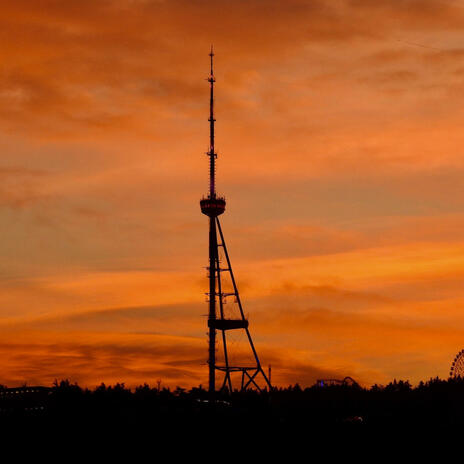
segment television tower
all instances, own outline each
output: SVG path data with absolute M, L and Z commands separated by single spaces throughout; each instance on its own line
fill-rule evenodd
M 206 153 L 209 158 L 209 194 L 200 200 L 201 212 L 209 217 L 209 262 L 208 273 L 209 283 L 208 302 L 209 306 L 208 317 L 208 331 L 209 354 L 208 358 L 209 372 L 209 393 L 213 399 L 216 391 L 216 371 L 220 371 L 224 375 L 220 391 L 233 392 L 232 374 L 240 374 L 240 390 L 245 390 L 253 386 L 261 391 L 262 389 L 258 384 L 258 377 L 262 376 L 259 380 L 264 381 L 265 387 L 272 388 L 270 382 L 261 365 L 248 328 L 250 324 L 244 314 L 219 218 L 224 213 L 226 203 L 225 198 L 217 195 L 215 174 L 217 153 L 215 149 L 214 87 L 215 79 L 213 71 L 213 50 L 211 46 L 210 59 L 210 75 L 207 80 L 210 84 L 210 116 L 208 120 L 210 129 L 210 143 L 208 152 Z M 246 333 L 251 362 L 234 364 L 229 357 L 227 342 L 229 331 L 240 331 Z M 234 317 L 226 316 L 224 307 L 226 297 L 234 297 L 238 307 L 238 312 Z M 217 335 L 219 331 L 222 347 L 223 359 L 218 360 L 216 354 Z M 223 281 L 223 274 L 228 274 L 231 285 L 230 291 L 226 293 Z M 219 248 L 221 248 L 226 262 L 226 267 L 221 267 Z

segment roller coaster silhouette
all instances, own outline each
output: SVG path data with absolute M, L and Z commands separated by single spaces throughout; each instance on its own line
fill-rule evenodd
M 359 386 L 359 384 L 352 378 L 348 376 L 343 379 L 319 379 L 317 380 L 315 385 L 322 387 L 339 385 L 346 386 Z

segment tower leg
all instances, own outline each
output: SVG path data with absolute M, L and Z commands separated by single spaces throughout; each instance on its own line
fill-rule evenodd
M 247 326 L 245 329 L 246 335 L 256 363 L 256 370 L 252 377 L 246 371 L 242 371 L 242 384 L 241 389 L 245 391 L 250 384 L 255 385 L 257 389 L 261 391 L 261 388 L 256 384 L 255 377 L 259 374 L 261 374 L 267 387 L 272 391 L 272 387 L 269 379 L 263 370 L 250 333 Z M 227 270 L 229 273 L 234 292 L 242 320 L 246 320 L 241 302 L 232 267 L 219 219 L 216 216 L 215 221 L 221 242 L 221 244 L 227 263 Z M 226 366 L 226 378 L 229 377 L 229 389 L 232 394 L 232 387 L 230 377 L 230 367 L 228 361 L 228 357 L 225 333 L 223 330 L 223 338 Z M 222 292 L 221 281 L 221 275 L 219 263 L 217 259 L 218 279 L 219 294 Z M 221 318 L 224 318 L 222 307 L 222 300 L 220 300 Z M 249 379 L 245 384 L 245 374 Z
M 216 359 L 216 330 L 213 322 L 216 320 L 216 272 L 217 250 L 217 244 L 216 221 L 214 217 L 210 217 L 209 232 L 209 313 L 208 317 L 209 321 L 209 357 L 208 361 L 209 367 L 209 392 L 210 400 L 214 401 L 215 393 L 215 381 Z

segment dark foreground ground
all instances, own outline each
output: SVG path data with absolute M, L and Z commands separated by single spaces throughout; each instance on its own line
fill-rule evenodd
M 413 387 L 407 382 L 395 381 L 384 387 L 374 386 L 368 389 L 355 385 L 315 386 L 303 389 L 297 385 L 261 393 L 250 391 L 241 393 L 237 392 L 230 396 L 218 396 L 216 404 L 209 403 L 207 392 L 199 387 L 188 391 L 179 388 L 175 390 L 150 388 L 147 384 L 130 391 L 122 383 L 114 386 L 102 385 L 93 390 L 84 389 L 67 381 L 58 382 L 52 387 L 24 387 L 16 389 L 6 389 L 0 386 L 0 428 L 4 429 L 44 428 L 48 427 L 106 431 L 110 430 L 147 432 L 151 434 L 160 434 L 167 430 L 171 434 L 196 434 L 230 437 L 231 432 L 236 438 L 243 434 L 295 434 L 319 432 L 333 433 L 338 431 L 355 432 L 383 430 L 416 430 L 423 428 L 464 430 L 464 379 L 441 380 L 437 378 Z

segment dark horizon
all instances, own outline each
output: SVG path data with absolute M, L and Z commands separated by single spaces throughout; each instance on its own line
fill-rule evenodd
M 147 384 L 141 385 L 132 391 L 121 384 L 110 386 L 102 384 L 92 390 L 82 388 L 67 381 L 57 381 L 52 388 L 27 388 L 10 391 L 0 388 L 0 426 L 15 427 L 17 423 L 26 431 L 33 424 L 55 428 L 59 424 L 68 428 L 82 427 L 87 430 L 96 424 L 101 433 L 108 433 L 117 425 L 119 432 L 126 434 L 143 430 L 147 433 L 159 432 L 163 436 L 175 432 L 177 437 L 191 436 L 214 423 L 213 434 L 231 430 L 272 432 L 283 439 L 296 434 L 320 431 L 335 433 L 351 430 L 404 430 L 410 433 L 424 427 L 433 430 L 464 425 L 464 407 L 461 400 L 464 393 L 464 378 L 442 380 L 434 378 L 413 387 L 406 381 L 394 381 L 382 387 L 376 385 L 367 390 L 356 384 L 345 385 L 319 386 L 303 389 L 298 384 L 261 393 L 256 390 L 238 391 L 228 395 L 218 393 L 213 404 L 207 389 L 201 388 L 184 389 L 150 388 Z

